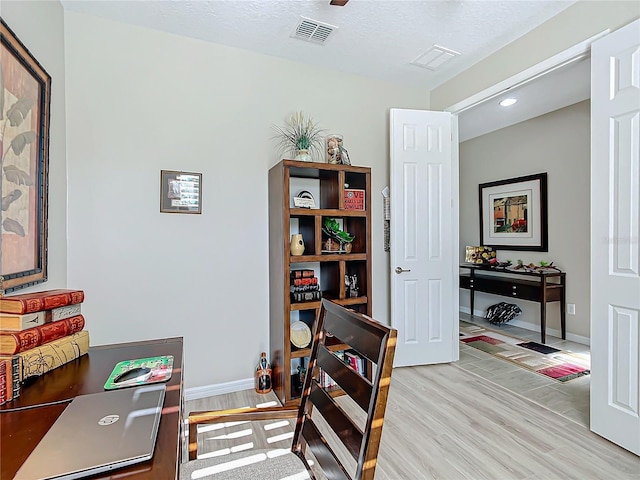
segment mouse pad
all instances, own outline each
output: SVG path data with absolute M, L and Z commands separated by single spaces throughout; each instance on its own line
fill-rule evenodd
M 104 386 L 105 390 L 144 385 L 168 381 L 171 377 L 174 357 L 171 355 L 127 360 L 117 363 L 108 378 Z M 139 380 L 133 379 L 120 382 L 116 382 L 117 378 L 130 369 L 146 368 L 150 370 L 149 375 L 145 375 Z

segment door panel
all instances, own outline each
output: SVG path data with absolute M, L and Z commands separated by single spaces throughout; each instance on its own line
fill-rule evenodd
M 458 358 L 457 233 L 457 214 L 454 210 L 458 200 L 453 198 L 457 191 L 457 149 L 452 147 L 457 140 L 452 133 L 455 119 L 450 113 L 391 109 L 391 252 L 392 324 L 399 332 L 395 360 L 395 366 L 448 362 Z
M 640 244 L 640 19 L 596 42 L 592 46 L 591 211 L 592 224 L 591 241 L 591 340 L 592 371 L 591 376 L 591 430 L 640 456 L 640 271 L 639 266 Z

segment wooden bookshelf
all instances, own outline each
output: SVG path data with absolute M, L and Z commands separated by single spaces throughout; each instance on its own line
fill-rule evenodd
M 362 313 L 371 316 L 371 169 L 364 167 L 283 160 L 269 170 L 270 334 L 270 359 L 272 364 L 274 390 L 283 404 L 295 403 L 299 397 L 293 377 L 298 365 L 308 359 L 310 348 L 297 348 L 290 343 L 290 326 L 293 321 L 305 321 L 313 333 L 320 308 L 320 301 L 292 302 L 290 291 L 290 273 L 292 269 L 313 269 L 318 278 L 323 297 Z M 342 222 L 343 230 L 355 235 L 350 253 L 323 253 L 322 245 L 327 236 L 322 232 L 323 219 L 329 217 Z M 345 183 L 351 189 L 365 190 L 365 210 L 349 210 L 344 208 L 344 197 Z M 310 184 L 315 192 L 314 196 L 317 209 L 294 208 L 292 198 L 302 190 L 308 190 Z M 290 254 L 290 239 L 293 232 L 302 234 L 306 249 L 302 255 L 295 256 Z M 344 276 L 356 274 L 358 281 L 359 291 L 357 297 L 349 297 Z M 332 344 L 331 349 L 337 350 L 344 346 Z

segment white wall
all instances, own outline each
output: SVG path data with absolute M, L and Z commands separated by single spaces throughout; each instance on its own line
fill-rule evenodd
M 308 66 L 67 11 L 65 18 L 67 69 L 67 114 L 69 176 L 69 284 L 86 289 L 85 314 L 93 345 L 171 336 L 184 336 L 186 387 L 202 386 L 250 378 L 261 351 L 268 350 L 268 250 L 267 170 L 278 161 L 271 125 L 280 124 L 295 110 L 304 110 L 330 132 L 342 132 L 353 163 L 372 167 L 373 209 L 373 315 L 385 323 L 389 316 L 388 256 L 383 251 L 382 201 L 379 193 L 388 180 L 388 108 L 428 108 L 428 96 L 425 92 Z M 161 168 L 203 173 L 203 215 L 159 214 L 159 177 Z
M 20 1 L 2 0 L 0 14 L 10 28 L 52 78 L 50 120 L 48 218 L 48 282 L 21 290 L 15 293 L 22 293 L 47 289 L 62 288 L 67 287 L 67 245 L 66 240 L 67 218 L 66 202 L 67 188 L 65 102 L 64 28 L 64 18 L 62 6 L 59 1 Z
M 590 301 L 588 280 L 590 273 L 590 190 L 590 102 L 585 101 L 465 142 L 460 145 L 460 242 L 461 262 L 465 245 L 480 245 L 478 184 L 544 172 L 548 172 L 548 218 L 549 252 L 533 252 L 498 250 L 498 257 L 501 261 L 522 259 L 525 264 L 551 260 L 567 274 L 567 302 L 576 304 L 576 315 L 567 315 L 567 332 L 574 338 L 588 339 L 590 328 Z M 529 323 L 533 329 L 539 329 L 539 303 L 514 301 L 524 310 L 515 323 Z M 509 300 L 499 296 L 476 293 L 474 309 L 484 313 L 488 305 Z M 559 303 L 550 303 L 547 307 L 547 327 L 560 331 Z M 468 290 L 460 289 L 460 306 L 468 311 L 470 304 Z

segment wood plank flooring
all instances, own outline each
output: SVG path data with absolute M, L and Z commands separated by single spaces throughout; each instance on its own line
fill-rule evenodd
M 585 427 L 589 427 L 590 395 L 590 376 L 585 376 L 563 383 L 524 369 L 513 364 L 460 342 L 460 359 L 455 365 L 484 378 L 532 401 L 573 420 Z M 461 313 L 460 320 L 477 325 L 512 336 L 532 341 L 539 342 L 540 338 L 539 332 L 528 330 L 509 324 L 499 326 L 491 325 L 486 319 Z M 546 344 L 559 349 L 581 354 L 589 354 L 589 346 L 569 341 L 547 334 Z
M 587 480 L 640 480 L 640 458 L 590 432 L 586 427 L 511 392 L 453 364 L 396 368 L 393 373 L 376 476 L 377 480 L 425 479 L 532 480 L 574 479 Z M 267 401 L 272 398 L 246 391 L 186 402 L 186 411 L 250 405 Z

